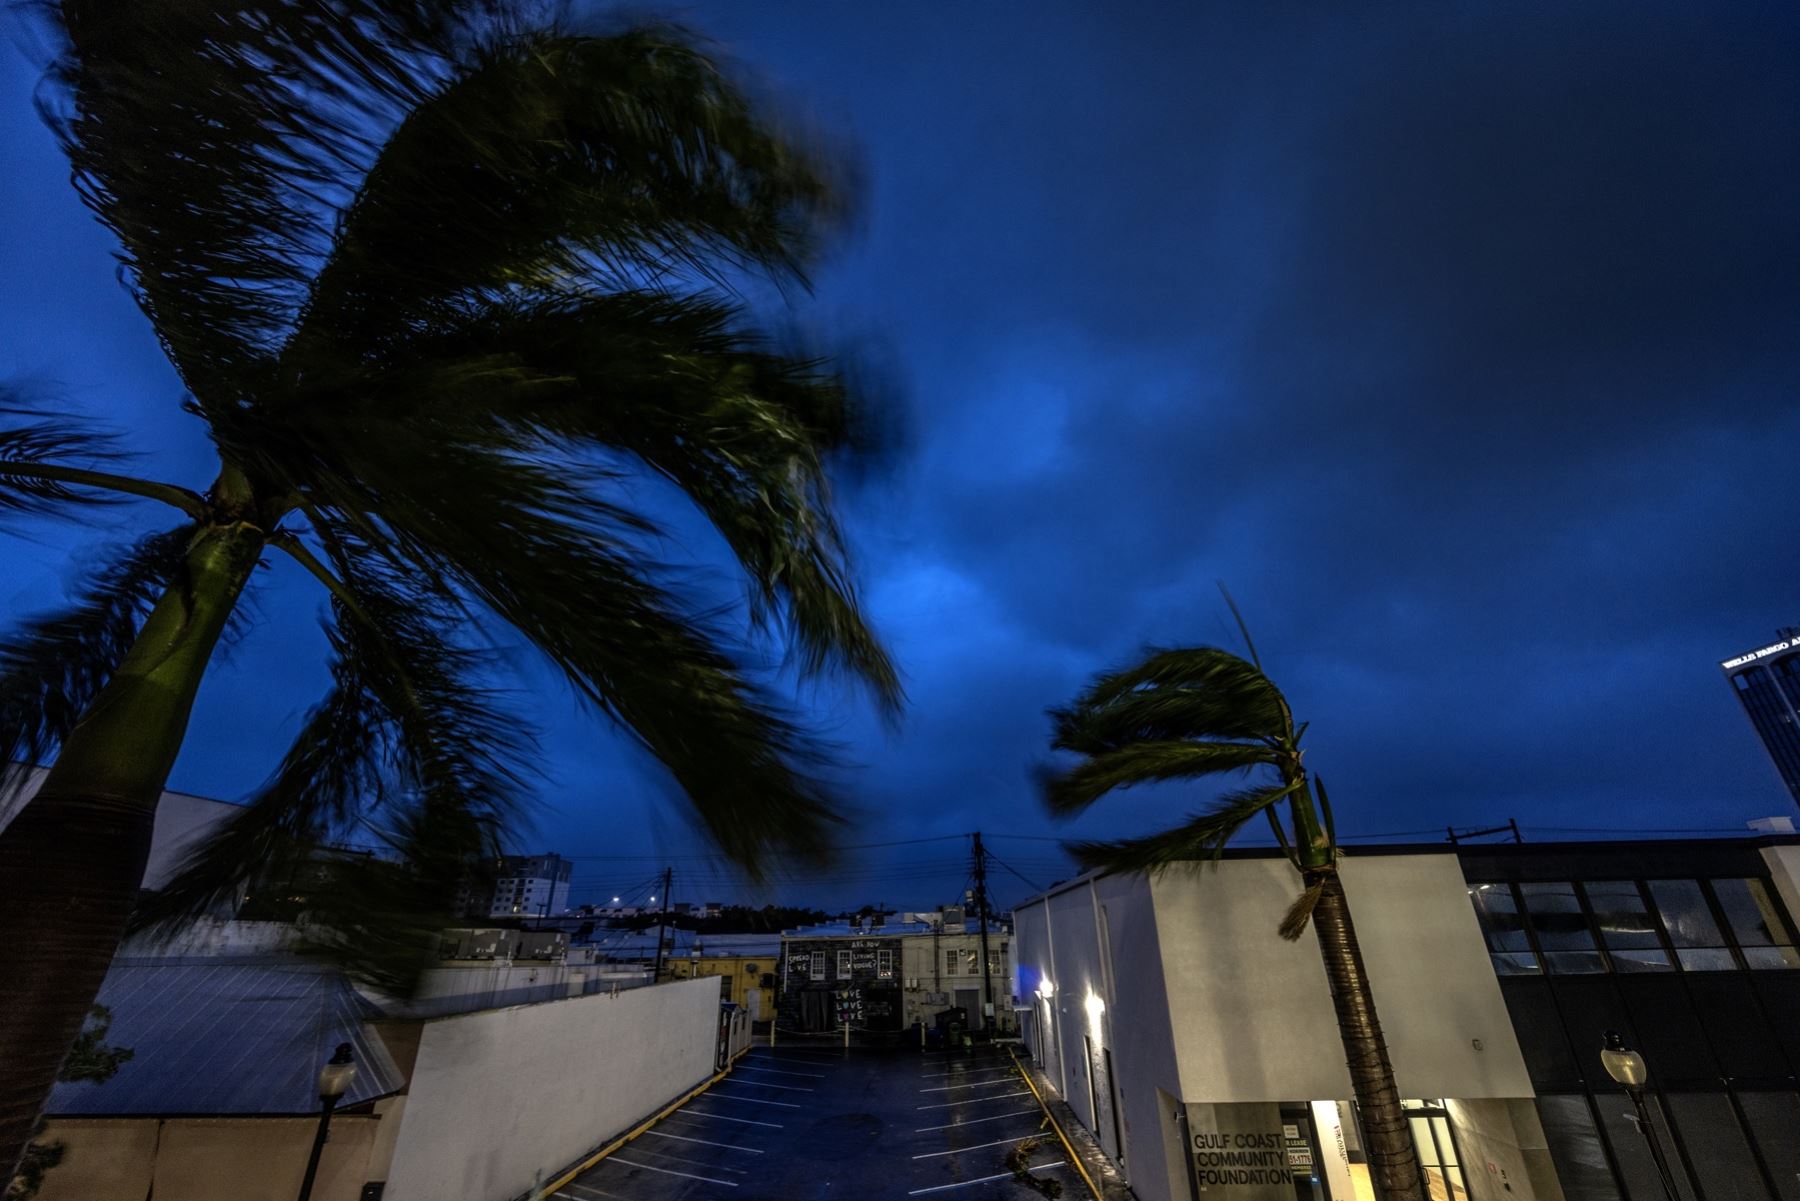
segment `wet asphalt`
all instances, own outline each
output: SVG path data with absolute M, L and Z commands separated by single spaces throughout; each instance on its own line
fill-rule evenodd
M 751 1201 L 763 1198 L 803 1201 L 904 1201 L 921 1198 L 949 1201 L 1028 1200 L 1042 1195 L 1016 1179 L 1004 1160 L 1023 1141 L 1042 1135 L 1030 1158 L 1033 1176 L 1062 1183 L 1064 1201 L 1087 1201 L 1087 1194 L 1030 1092 L 1003 1049 L 929 1053 L 780 1045 L 755 1047 L 738 1061 L 730 1075 L 556 1193 L 557 1201 Z

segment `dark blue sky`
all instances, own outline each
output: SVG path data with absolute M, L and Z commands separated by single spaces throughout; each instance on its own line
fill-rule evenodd
M 888 471 L 844 489 L 870 606 L 902 664 L 913 704 L 897 734 L 831 691 L 808 694 L 822 725 L 846 745 L 859 844 L 958 833 L 1049 835 L 1026 778 L 1045 741 L 1044 709 L 1141 645 L 1229 638 L 1213 581 L 1228 581 L 1303 719 L 1347 831 L 1371 834 L 1518 819 L 1530 829 L 1724 827 L 1791 809 L 1715 665 L 1800 619 L 1800 470 L 1800 12 L 1787 5 L 1493 4 L 1335 13 L 1318 6 L 787 3 L 679 9 L 815 122 L 859 148 L 870 190 L 866 218 L 823 274 L 807 320 L 882 342 L 905 383 L 908 441 Z M 211 477 L 207 449 L 145 324 L 113 279 L 106 237 L 79 206 L 29 102 L 35 70 L 14 54 L 0 67 L 0 372 L 58 381 L 67 399 L 124 427 L 150 452 L 144 471 L 201 486 Z M 314 592 L 280 563 L 265 576 L 259 631 L 208 682 L 173 786 L 235 798 L 263 778 L 323 682 Z M 551 778 L 535 843 L 590 858 L 577 874 L 593 895 L 629 886 L 694 846 L 654 775 L 576 713 L 560 688 L 536 677 Z M 775 892 L 794 899 L 924 905 L 961 886 L 954 841 L 859 852 L 829 883 Z M 0 610 L 13 615 L 54 602 L 88 550 L 153 520 L 124 509 L 97 525 L 1 542 Z M 1166 790 L 1105 800 L 1075 833 L 1144 833 L 1199 800 Z M 994 849 L 1037 881 L 1059 874 L 1052 844 L 1001 840 Z M 684 859 L 694 892 L 728 895 L 699 860 Z

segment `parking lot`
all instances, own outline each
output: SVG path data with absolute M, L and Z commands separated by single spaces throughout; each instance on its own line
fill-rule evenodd
M 757 1047 L 740 1059 L 730 1075 L 554 1194 L 563 1201 L 749 1201 L 753 1198 L 812 1199 L 945 1198 L 949 1201 L 1040 1196 L 1015 1178 L 1005 1158 L 1028 1139 L 1043 1137 L 1030 1156 L 1032 1176 L 1061 1182 L 1068 1201 L 1085 1201 L 1086 1193 L 1031 1093 L 1003 1050 L 927 1053 L 800 1046 Z

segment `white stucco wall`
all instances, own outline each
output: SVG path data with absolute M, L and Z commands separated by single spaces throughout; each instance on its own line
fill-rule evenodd
M 1310 932 L 1295 944 L 1282 941 L 1274 932 L 1300 885 L 1287 863 L 1273 858 L 1234 860 L 1172 871 L 1152 882 L 1156 918 L 1171 1006 L 1182 1098 L 1191 1102 L 1332 1099 L 1352 1095 L 1318 946 Z M 1424 1097 L 1531 1097 L 1532 1089 L 1455 855 L 1349 856 L 1341 870 L 1401 1094 Z
M 177 792 L 164 791 L 161 796 L 154 819 L 152 842 L 143 883 L 146 888 L 160 888 L 173 876 L 182 859 L 195 843 L 241 807 L 231 803 Z M 0 829 L 4 829 L 36 792 L 47 772 L 42 768 L 34 768 L 24 777 L 19 786 L 0 799 Z
M 506 1201 L 529 1189 L 707 1078 L 713 1072 L 720 1010 L 718 981 L 704 977 L 626 991 L 437 1019 L 425 1022 L 384 1196 L 389 1201 Z

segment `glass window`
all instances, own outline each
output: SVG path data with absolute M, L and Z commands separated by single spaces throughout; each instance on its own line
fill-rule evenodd
M 1572 882 L 1520 884 L 1520 890 L 1549 971 L 1576 975 L 1606 971 L 1604 960 L 1596 948 L 1591 929 Z
M 1623 1177 L 1627 1193 L 1635 1199 L 1664 1197 L 1657 1169 L 1645 1138 L 1638 1128 L 1634 1106 L 1621 1091 L 1596 1094 L 1596 1107 Z M 1683 1169 L 1657 1096 L 1649 1093 L 1645 1099 L 1658 1135 L 1660 1145 L 1665 1151 L 1680 1201 L 1693 1201 L 1692 1185 L 1687 1172 Z
M 1741 1092 L 1737 1095 L 1750 1133 L 1775 1181 L 1780 1201 L 1800 1201 L 1800 1139 L 1794 1136 L 1800 1129 L 1800 1094 L 1774 1092 Z
M 1705 1196 L 1720 1201 L 1769 1201 L 1769 1192 L 1751 1156 L 1742 1130 L 1726 1096 L 1718 1093 L 1701 1094 L 1672 1094 L 1667 1098 L 1670 1110 Z
M 812 980 L 824 980 L 826 973 L 826 958 L 824 950 L 811 951 L 810 962 L 810 970 L 809 975 Z
M 876 960 L 877 977 L 883 979 L 890 979 L 894 976 L 893 955 L 893 950 L 882 949 L 877 951 Z
M 852 952 L 848 950 L 838 950 L 837 955 L 836 972 L 838 979 L 848 979 L 852 974 Z
M 945 973 L 949 975 L 955 975 L 958 971 L 959 955 L 957 951 L 948 949 L 945 953 Z
M 1637 884 L 1632 881 L 1601 881 L 1582 884 L 1602 939 L 1618 972 L 1666 971 L 1673 969 Z
M 1683 968 L 1696 971 L 1733 970 L 1736 964 L 1713 917 L 1698 882 L 1693 880 L 1659 880 L 1650 882 L 1650 888 L 1665 929 Z
M 1501 975 L 1536 974 L 1541 970 L 1535 954 L 1531 950 L 1523 919 L 1510 885 L 1502 882 L 1472 883 L 1469 890 L 1496 972 Z
M 1540 1096 L 1537 1103 L 1550 1155 L 1567 1201 L 1619 1201 L 1618 1189 L 1585 1097 L 1579 1096 Z M 1602 1100 L 1609 1105 L 1615 1099 L 1609 1096 Z
M 1710 882 L 1748 964 L 1751 968 L 1800 968 L 1800 956 L 1792 946 L 1779 910 L 1763 881 L 1756 879 L 1721 879 Z
M 990 973 L 998 973 L 1001 967 L 1000 958 L 1000 951 L 991 949 L 987 952 L 987 968 Z

